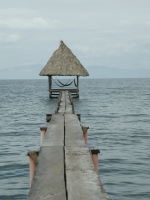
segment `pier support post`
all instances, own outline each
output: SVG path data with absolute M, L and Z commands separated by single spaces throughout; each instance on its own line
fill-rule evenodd
M 36 167 L 37 160 L 39 152 L 37 151 L 31 151 L 33 152 L 28 152 L 29 160 L 30 175 L 30 186 L 31 188 L 31 184 L 34 176 L 34 172 Z
M 84 139 L 85 141 L 86 146 L 88 142 L 88 131 L 89 127 L 82 126 L 83 136 Z
M 77 76 L 77 97 L 79 97 L 79 76 Z
M 81 121 L 81 115 L 80 114 L 76 114 L 78 117 L 79 121 Z
M 52 86 L 52 76 L 48 76 L 48 80 L 49 92 L 49 98 L 53 97 L 52 96 L 52 90 L 51 92 Z
M 41 133 L 41 142 L 40 140 L 41 146 L 43 141 L 43 140 L 46 133 L 47 127 L 40 127 Z
M 95 169 L 98 174 L 98 155 L 100 152 L 100 150 L 98 149 L 91 149 L 92 158 Z
M 46 114 L 46 121 L 49 122 L 50 122 L 52 115 L 53 114 Z

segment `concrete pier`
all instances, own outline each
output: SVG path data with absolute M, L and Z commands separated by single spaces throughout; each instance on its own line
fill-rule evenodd
M 96 165 L 94 167 L 92 155 L 93 154 L 87 146 L 87 132 L 88 127 L 84 128 L 84 132 L 78 117 L 75 113 L 72 99 L 67 91 L 63 91 L 65 92 L 61 92 L 58 98 L 58 106 L 54 114 L 52 115 L 47 127 L 46 132 L 42 138 L 41 146 L 37 161 L 33 179 L 31 183 L 31 187 L 28 196 L 28 200 L 110 200 L 110 199 L 103 187 L 97 172 L 98 171 L 97 167 L 98 167 L 97 161 L 95 161 Z M 100 153 L 96 149 L 95 154 Z M 84 138 L 84 134 L 86 134 L 86 139 Z

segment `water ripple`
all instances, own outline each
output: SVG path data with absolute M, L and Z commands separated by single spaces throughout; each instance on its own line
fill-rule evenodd
M 93 80 L 87 79 L 80 79 L 80 99 L 74 99 L 75 112 L 81 114 L 81 119 L 82 125 L 89 126 L 88 137 L 88 146 L 92 148 L 100 148 L 99 161 L 99 175 L 106 191 L 113 200 L 131 200 L 150 200 L 150 194 L 149 190 L 150 186 L 150 175 L 149 171 L 150 161 L 150 155 L 149 151 L 150 141 L 150 79 L 97 79 Z M 4 81 L 0 80 L 0 170 L 0 200 L 7 199 L 13 200 L 16 199 L 25 200 L 29 191 L 29 162 L 27 152 L 31 150 L 39 150 L 40 144 L 40 132 L 39 127 L 48 125 L 45 120 L 47 113 L 54 113 L 57 103 L 57 99 L 49 100 L 47 89 L 47 80 L 8 80 Z

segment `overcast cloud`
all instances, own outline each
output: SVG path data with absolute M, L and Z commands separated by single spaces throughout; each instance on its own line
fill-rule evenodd
M 24 1 L 20 0 L 0 0 L 0 69 L 4 68 L 21 66 L 33 64 L 40 64 L 45 65 L 52 54 L 58 47 L 61 39 L 68 46 L 86 68 L 93 65 L 121 68 L 127 68 L 150 69 L 150 0 L 144 0 L 79 0 L 54 0 L 28 0 Z

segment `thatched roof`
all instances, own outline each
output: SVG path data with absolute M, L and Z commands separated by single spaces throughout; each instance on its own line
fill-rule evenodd
M 66 45 L 61 40 L 59 48 L 54 52 L 52 56 L 49 60 L 45 66 L 41 71 L 39 75 L 42 76 L 52 76 L 50 75 L 57 76 L 89 76 L 89 75 L 87 71 L 76 57 Z

